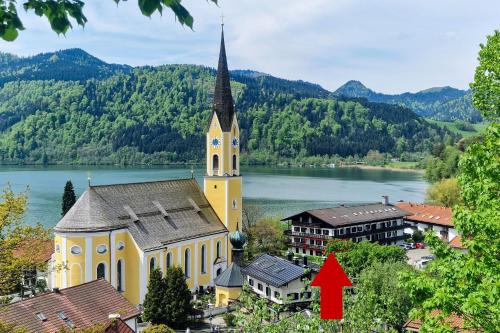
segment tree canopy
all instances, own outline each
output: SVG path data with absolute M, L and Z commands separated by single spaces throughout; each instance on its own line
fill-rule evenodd
M 85 0 L 22 0 L 22 7 L 27 11 L 33 11 L 37 16 L 44 17 L 48 20 L 53 31 L 59 34 L 65 34 L 75 23 L 80 26 L 84 27 L 88 19 L 84 14 L 84 10 Z M 157 12 L 161 15 L 164 10 L 170 10 L 174 15 L 180 24 L 193 28 L 194 19 L 186 8 L 181 4 L 181 0 L 138 0 L 138 6 L 142 14 L 149 17 Z M 0 37 L 7 41 L 14 41 L 18 36 L 20 31 L 25 29 L 21 20 L 18 15 L 17 0 L 0 0 Z M 112 0 L 117 4 L 121 1 L 127 0 Z M 217 4 L 217 0 L 209 0 L 211 1 Z
M 412 316 L 422 321 L 422 332 L 453 332 L 454 330 L 445 319 L 452 314 L 463 318 L 464 328 L 482 332 L 498 332 L 500 325 L 500 236 L 500 125 L 498 119 L 500 112 L 499 104 L 500 96 L 499 84 L 500 72 L 500 32 L 496 31 L 489 37 L 486 45 L 481 45 L 479 59 L 480 63 L 476 70 L 475 81 L 471 85 L 474 91 L 474 104 L 491 122 L 481 141 L 471 143 L 460 159 L 458 177 L 462 202 L 453 208 L 453 222 L 467 250 L 466 254 L 455 250 L 444 243 L 433 233 L 427 233 L 426 240 L 437 258 L 421 273 L 408 274 L 405 278 L 410 295 L 417 306 L 412 312 Z

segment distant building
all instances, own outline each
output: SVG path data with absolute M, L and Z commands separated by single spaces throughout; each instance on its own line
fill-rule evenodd
M 245 275 L 246 284 L 259 296 L 277 304 L 294 304 L 307 303 L 311 301 L 312 293 L 304 281 L 306 278 L 312 280 L 315 274 L 309 267 L 306 262 L 299 262 L 297 258 L 293 261 L 266 254 L 262 254 L 242 270 Z
M 158 268 L 164 271 L 174 265 L 183 268 L 188 286 L 193 292 L 214 284 L 214 280 L 231 262 L 231 246 L 228 242 L 228 233 L 236 231 L 242 220 L 242 179 L 239 166 L 239 128 L 231 90 L 224 40 L 222 32 L 212 111 L 206 131 L 206 173 L 202 190 L 194 178 L 151 182 L 94 186 L 90 185 L 64 217 L 55 225 L 55 245 L 54 264 L 68 269 L 54 270 L 52 278 L 52 286 L 62 288 L 74 286 L 100 278 L 106 279 L 133 304 L 141 304 L 144 300 L 151 270 Z
M 354 242 L 368 241 L 391 245 L 403 242 L 409 235 L 404 233 L 405 224 L 403 219 L 409 213 L 398 207 L 391 205 L 386 198 L 386 203 L 343 205 L 336 207 L 310 210 L 282 219 L 290 224 L 290 229 L 285 232 L 288 237 L 289 250 L 295 253 L 320 256 L 324 255 L 327 242 L 332 239 L 350 239 Z
M 58 289 L 24 300 L 5 305 L 0 307 L 0 318 L 9 323 L 26 328 L 28 333 L 56 333 L 62 328 L 71 330 L 89 327 L 95 324 L 104 324 L 106 333 L 117 332 L 123 333 L 132 332 L 137 332 L 137 321 L 140 311 L 130 303 L 106 281 L 102 279 L 64 289 Z
M 455 249 L 465 253 L 468 252 L 467 248 L 463 245 L 462 241 L 462 237 L 457 235 L 457 236 L 454 237 L 449 243 L 450 246 Z
M 452 222 L 452 213 L 451 208 L 444 207 L 425 204 L 420 204 L 408 202 L 402 202 L 395 205 L 399 208 L 412 213 L 405 217 L 405 220 L 408 226 L 404 231 L 411 234 L 416 230 L 424 232 L 428 230 L 433 230 L 439 238 L 449 243 L 457 234 L 457 233 Z

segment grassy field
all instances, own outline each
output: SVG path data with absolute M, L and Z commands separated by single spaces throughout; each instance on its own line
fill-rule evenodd
M 437 125 L 441 127 L 446 127 L 453 132 L 458 134 L 462 136 L 463 137 L 467 137 L 479 134 L 480 133 L 487 127 L 487 123 L 484 122 L 475 124 L 470 124 L 474 127 L 474 131 L 464 131 L 457 128 L 455 123 L 453 122 L 438 121 L 436 120 L 426 118 L 426 120 L 430 123 L 436 124 Z

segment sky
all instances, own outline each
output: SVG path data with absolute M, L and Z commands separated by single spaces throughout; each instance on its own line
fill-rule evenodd
M 413 92 L 437 86 L 450 86 L 466 90 L 473 77 L 480 43 L 484 43 L 487 35 L 500 28 L 500 0 L 254 0 L 219 0 L 219 7 L 207 0 L 185 0 L 181 3 L 189 9 L 195 20 L 193 30 L 180 25 L 170 12 L 148 18 L 140 13 L 136 0 L 123 1 L 117 6 L 113 0 L 86 0 L 84 11 L 89 21 L 84 28 L 76 26 L 64 36 L 54 33 L 45 19 L 19 9 L 25 28 L 15 42 L 0 41 L 0 51 L 26 56 L 63 49 L 78 47 L 107 62 L 128 64 L 135 66 L 179 63 L 197 64 L 215 67 L 217 63 L 222 11 L 224 16 L 226 47 L 230 69 L 251 69 L 288 79 L 311 81 L 333 91 L 349 80 L 358 80 L 377 92 L 392 93 Z

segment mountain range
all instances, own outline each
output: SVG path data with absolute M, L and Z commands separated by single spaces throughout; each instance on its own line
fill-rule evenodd
M 94 163 L 147 164 L 203 161 L 205 127 L 210 114 L 215 70 L 208 67 L 192 65 L 173 65 L 133 67 L 122 65 L 109 64 L 79 49 L 70 49 L 23 58 L 0 52 L 0 163 Z M 356 95 L 361 86 L 350 84 L 333 93 L 316 84 L 282 79 L 263 73 L 247 70 L 231 71 L 232 87 L 240 125 L 242 158 L 250 163 L 275 163 L 282 160 L 299 159 L 314 156 L 365 156 L 371 149 L 397 156 L 421 156 L 428 153 L 436 143 L 455 141 L 458 137 L 451 132 L 430 123 L 397 100 L 392 104 L 372 100 L 372 94 Z M 434 95 L 446 94 L 446 103 L 458 97 L 459 92 L 445 90 Z M 428 100 L 435 104 L 440 99 L 436 96 Z M 427 99 L 421 97 L 419 105 L 424 105 Z
M 373 91 L 365 86 L 359 81 L 351 80 L 336 90 L 333 94 L 337 96 L 344 96 L 365 98 L 370 101 L 403 105 L 409 108 L 416 113 L 421 116 L 443 121 L 447 121 L 462 120 L 474 123 L 482 121 L 480 113 L 472 106 L 472 95 L 470 90 L 461 90 L 447 86 L 443 87 L 436 87 L 413 93 L 406 92 L 401 94 L 391 95 L 379 93 Z

